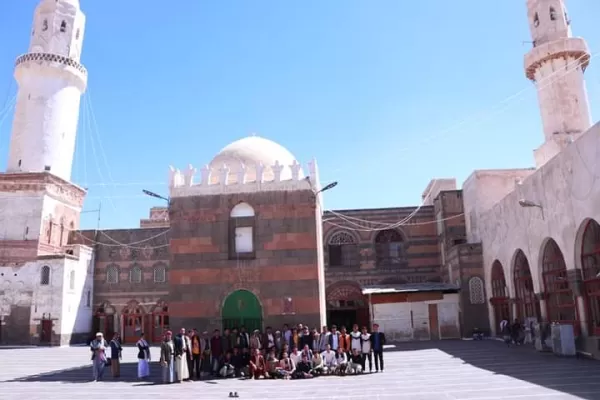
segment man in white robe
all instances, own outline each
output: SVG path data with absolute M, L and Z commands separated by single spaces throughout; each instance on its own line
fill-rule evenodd
M 175 348 L 175 367 L 176 379 L 180 382 L 185 380 L 189 380 L 189 374 L 187 358 L 190 351 L 190 346 L 189 339 L 186 334 L 185 328 L 181 328 L 180 332 L 175 338 L 174 342 Z

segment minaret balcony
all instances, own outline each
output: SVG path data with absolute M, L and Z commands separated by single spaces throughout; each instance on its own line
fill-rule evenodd
M 573 58 L 577 60 L 584 72 L 590 61 L 590 55 L 588 46 L 586 42 L 583 38 L 571 37 L 544 43 L 535 47 L 525 55 L 524 64 L 527 78 L 531 80 L 535 81 L 535 71 L 544 63 L 553 59 L 566 58 L 564 59 Z M 574 68 L 574 65 L 569 68 Z

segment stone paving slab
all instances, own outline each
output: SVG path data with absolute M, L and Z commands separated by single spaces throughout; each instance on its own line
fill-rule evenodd
M 229 391 L 237 391 L 242 399 L 267 399 L 305 400 L 309 398 L 351 400 L 367 399 L 372 400 L 467 400 L 471 399 L 494 400 L 508 399 L 523 400 L 600 400 L 600 362 L 582 359 L 562 358 L 549 354 L 540 354 L 529 348 L 509 348 L 497 341 L 446 341 L 438 342 L 400 344 L 385 354 L 386 368 L 384 373 L 344 377 L 323 377 L 311 380 L 216 380 L 167 385 L 159 385 L 160 367 L 153 361 L 151 382 L 139 382 L 136 378 L 136 348 L 124 348 L 122 378 L 118 381 L 113 381 L 108 370 L 103 382 L 91 383 L 90 351 L 85 347 L 0 349 L 0 399 L 103 399 L 133 399 L 191 397 L 206 399 L 227 398 Z M 152 348 L 153 354 L 158 357 L 158 348 Z

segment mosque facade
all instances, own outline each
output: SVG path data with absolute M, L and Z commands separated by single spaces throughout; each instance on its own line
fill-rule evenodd
M 15 76 L 19 85 L 7 169 L 0 177 L 0 215 L 5 231 L 0 242 L 0 343 L 56 345 L 83 342 L 93 331 L 120 332 L 126 342 L 132 342 L 142 330 L 155 342 L 167 328 L 221 329 L 243 325 L 253 330 L 301 323 L 311 326 L 379 323 L 392 340 L 432 340 L 469 337 L 476 328 L 495 336 L 501 319 L 572 324 L 580 350 L 594 354 L 600 346 L 600 216 L 597 154 L 600 126 L 592 126 L 584 79 L 590 57 L 585 40 L 572 36 L 564 0 L 526 0 L 528 15 L 534 48 L 525 56 L 525 74 L 537 86 L 545 141 L 534 152 L 535 168 L 503 170 L 476 170 L 458 190 L 455 179 L 434 179 L 424 188 L 422 205 L 410 207 L 323 211 L 323 194 L 333 186 L 320 180 L 317 162 L 301 163 L 292 153 L 273 141 L 257 136 L 245 137 L 224 147 L 202 168 L 169 169 L 169 205 L 151 208 L 149 217 L 141 220 L 139 228 L 111 230 L 79 230 L 79 219 L 86 191 L 70 181 L 80 98 L 87 86 L 87 71 L 80 61 L 85 19 L 78 0 L 42 0 L 36 9 L 29 51 L 16 59 Z

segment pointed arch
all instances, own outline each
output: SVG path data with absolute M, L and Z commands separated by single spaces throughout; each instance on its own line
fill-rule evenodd
M 515 302 L 517 310 L 516 318 L 520 319 L 522 323 L 528 318 L 535 318 L 539 319 L 540 314 L 539 303 L 535 295 L 533 281 L 529 263 L 527 258 L 522 250 L 518 249 L 515 254 L 514 261 L 513 274 L 515 293 Z
M 509 295 L 503 267 L 499 260 L 495 260 L 492 265 L 491 276 L 492 297 L 490 299 L 494 312 L 495 329 L 498 329 L 502 320 L 510 321 L 511 319 L 510 314 Z
M 542 281 L 544 288 L 546 302 L 547 317 L 550 322 L 554 322 L 569 323 L 573 325 L 577 333 L 578 327 L 578 317 L 575 297 L 569 282 L 565 260 L 562 252 L 554 239 L 550 238 L 545 242 L 542 252 Z
M 130 282 L 136 284 L 142 283 L 143 274 L 142 269 L 139 265 L 136 264 L 131 267 L 130 272 Z
M 132 300 L 127 303 L 122 312 L 123 330 L 123 343 L 134 343 L 138 340 L 139 336 L 145 329 L 147 320 L 148 321 L 144 307 L 136 300 Z
M 582 223 L 580 228 L 581 234 L 580 247 L 580 258 L 582 273 L 584 291 L 585 295 L 584 300 L 586 304 L 587 319 L 589 324 L 589 335 L 600 336 L 600 225 L 595 219 L 588 219 Z

